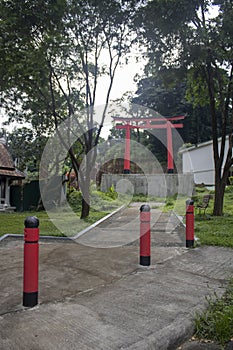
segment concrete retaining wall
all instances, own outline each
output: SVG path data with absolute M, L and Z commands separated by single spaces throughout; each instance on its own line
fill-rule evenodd
M 113 184 L 115 189 L 119 193 L 129 193 L 149 195 L 154 196 L 161 197 L 167 197 L 172 196 L 177 193 L 183 195 L 191 196 L 194 188 L 194 183 L 193 174 L 165 174 L 151 175 L 129 174 L 103 174 L 101 182 L 101 191 L 106 192 Z

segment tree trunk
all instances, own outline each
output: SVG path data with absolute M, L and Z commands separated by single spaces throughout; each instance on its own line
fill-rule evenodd
M 214 206 L 213 215 L 216 216 L 222 216 L 223 214 L 223 207 L 224 197 L 225 189 L 225 185 L 222 184 L 223 180 L 222 180 L 217 184 L 215 186 L 215 193 Z
M 84 219 L 89 216 L 90 208 L 90 185 L 91 181 L 89 173 L 87 169 L 84 170 L 86 170 L 85 173 L 86 176 L 82 180 L 80 184 L 81 185 L 80 187 L 82 194 L 82 206 L 80 219 Z
M 81 217 L 79 218 L 83 219 L 89 216 L 90 209 L 90 205 L 83 197 L 82 200 L 82 204 Z
M 225 164 L 224 170 L 222 175 L 220 169 L 217 170 L 219 171 L 215 171 L 215 193 L 214 206 L 213 215 L 216 216 L 221 216 L 224 214 L 223 212 L 224 198 L 225 190 L 227 183 L 228 176 L 229 172 L 230 166 L 229 164 Z

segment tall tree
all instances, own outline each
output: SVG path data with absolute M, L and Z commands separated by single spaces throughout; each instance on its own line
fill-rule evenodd
M 230 167 L 233 163 L 232 154 L 232 132 L 233 122 L 232 109 L 233 89 L 232 82 L 233 56 L 232 52 L 233 46 L 232 38 L 233 28 L 233 4 L 231 0 L 169 0 L 165 1 L 159 0 L 152 0 L 140 13 L 139 20 L 143 25 L 143 35 L 147 40 L 149 47 L 150 64 L 162 67 L 169 67 L 186 69 L 189 80 L 189 95 L 191 103 L 201 106 L 208 105 L 211 117 L 214 160 L 215 166 L 215 190 L 214 215 L 222 215 L 224 194 Z M 221 142 L 220 148 L 217 141 L 220 136 Z M 222 127 L 218 133 L 218 123 Z
M 3 19 L 0 26 L 0 30 L 7 33 L 0 46 L 3 59 L 1 63 L 1 68 L 3 72 L 2 93 L 2 99 L 4 106 L 11 106 L 10 120 L 28 120 L 38 132 L 51 132 L 67 118 L 74 116 L 76 112 L 85 107 L 85 113 L 75 121 L 82 132 L 77 139 L 81 147 L 74 147 L 70 144 L 68 151 L 75 171 L 78 176 L 83 197 L 81 218 L 88 216 L 90 207 L 89 201 L 90 171 L 96 156 L 96 150 L 105 117 L 116 70 L 123 55 L 129 51 L 134 39 L 130 25 L 139 1 L 129 0 L 119 1 L 115 0 L 109 1 L 82 0 L 77 2 L 73 0 L 41 0 L 39 6 L 36 1 L 29 2 L 25 0 L 11 1 L 2 1 L 1 15 Z M 98 85 L 98 78 L 103 74 L 109 77 L 109 81 L 106 93 L 105 107 L 102 112 L 100 123 L 96 124 L 94 118 L 94 110 Z M 28 16 L 27 26 L 21 25 L 20 15 Z M 9 70 L 5 70 L 4 66 L 10 57 Z M 11 37 L 12 27 L 13 26 L 15 38 Z M 38 11 L 37 6 L 43 8 L 42 12 Z M 16 51 L 13 41 L 18 43 Z M 83 169 L 81 163 L 87 164 Z M 13 109 L 14 100 L 17 106 Z M 75 149 L 82 150 L 77 154 Z M 60 135 L 61 143 L 64 138 Z M 16 9 L 20 6 L 20 12 Z
M 186 72 L 181 72 L 177 69 L 165 69 L 155 72 L 154 69 L 150 70 L 150 62 L 145 70 L 145 76 L 139 80 L 136 95 L 132 100 L 135 103 L 151 108 L 155 110 L 164 116 L 187 115 L 183 122 L 184 128 L 180 129 L 179 132 L 184 142 L 196 144 L 202 142 L 207 141 L 212 137 L 211 122 L 210 114 L 207 106 L 195 106 L 190 102 L 188 102 L 186 97 L 187 93 L 187 77 Z

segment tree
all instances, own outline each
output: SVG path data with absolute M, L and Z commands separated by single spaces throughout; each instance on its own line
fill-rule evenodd
M 230 167 L 233 163 L 232 154 L 232 129 L 233 125 L 232 106 L 233 93 L 232 76 L 233 57 L 232 52 L 233 45 L 232 40 L 233 26 L 233 3 L 229 0 L 181 0 L 177 1 L 169 0 L 165 2 L 161 0 L 153 0 L 141 11 L 138 19 L 143 25 L 143 35 L 147 40 L 149 47 L 150 64 L 159 67 L 172 67 L 178 69 L 186 70 L 188 77 L 188 91 L 189 101 L 196 106 L 208 105 L 211 117 L 213 148 L 215 168 L 215 190 L 214 215 L 222 215 L 224 194 Z M 219 149 L 218 142 L 220 136 L 221 144 Z
M 155 110 L 164 116 L 187 115 L 183 122 L 184 126 L 179 132 L 185 143 L 188 142 L 193 144 L 197 144 L 201 142 L 207 141 L 212 137 L 211 126 L 211 121 L 209 111 L 207 106 L 195 106 L 190 102 L 188 102 L 186 97 L 187 85 L 187 76 L 184 71 L 182 73 L 176 69 L 166 69 L 155 71 L 154 69 L 150 70 L 150 63 L 145 70 L 145 77 L 139 80 L 136 95 L 131 102 L 151 108 Z
M 120 2 L 116 0 L 99 2 L 94 0 L 85 1 L 63 0 L 49 1 L 41 0 L 38 5 L 32 2 L 20 0 L 21 1 L 4 1 L 1 5 L 1 11 L 2 21 L 0 27 L 0 32 L 7 32 L 0 46 L 0 53 L 4 53 L 0 66 L 3 73 L 3 80 L 1 85 L 2 95 L 2 105 L 11 107 L 10 120 L 22 120 L 30 122 L 37 132 L 49 134 L 65 120 L 72 117 L 82 108 L 86 108 L 81 117 L 76 119 L 79 130 L 82 130 L 81 136 L 77 137 L 78 147 L 69 146 L 68 151 L 75 172 L 78 177 L 83 197 L 81 218 L 88 216 L 90 207 L 89 201 L 90 171 L 96 157 L 96 150 L 105 117 L 116 70 L 123 55 L 129 51 L 134 39 L 130 25 L 139 1 L 125 0 Z M 94 120 L 94 110 L 98 85 L 98 77 L 103 74 L 109 76 L 109 83 L 106 94 L 105 107 L 102 112 L 102 116 L 98 126 Z M 80 166 L 84 161 L 86 165 L 84 169 Z M 22 14 L 26 17 L 24 22 L 21 18 Z M 38 11 L 38 6 L 42 8 L 42 12 Z M 7 63 L 9 70 L 3 67 Z M 101 64 L 104 58 L 107 63 Z M 67 131 L 73 134 L 73 129 Z M 62 143 L 63 136 L 59 135 Z M 14 33 L 13 39 L 10 33 Z M 13 108 L 14 102 L 17 107 Z M 77 155 L 76 149 L 80 150 Z
M 44 136 L 38 135 L 37 136 L 33 130 L 25 127 L 21 128 L 14 128 L 13 131 L 0 130 L 0 135 L 6 139 L 9 151 L 16 163 L 17 168 L 22 171 L 27 171 L 36 173 L 38 177 L 40 159 L 43 151 L 44 146 L 48 139 Z

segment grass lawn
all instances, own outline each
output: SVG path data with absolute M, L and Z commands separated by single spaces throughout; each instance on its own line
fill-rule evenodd
M 21 213 L 17 212 L 13 213 L 0 213 L 0 236 L 7 234 L 23 234 L 24 230 L 24 221 L 27 216 L 35 216 L 39 219 L 40 235 L 59 236 L 65 236 L 53 223 L 45 211 L 39 211 L 37 212 L 25 212 Z M 103 211 L 99 212 L 91 211 L 90 216 L 85 220 L 79 220 L 79 214 L 77 214 L 77 219 L 78 225 L 76 233 L 80 231 L 91 224 L 95 222 L 103 217 L 109 213 L 107 211 Z M 63 217 L 59 216 L 59 220 L 65 222 L 68 220 L 66 212 Z
M 196 214 L 195 221 L 195 234 L 200 240 L 201 244 L 221 246 L 229 247 L 233 248 L 233 215 L 226 216 L 220 217 L 216 217 L 210 216 L 206 218 L 200 217 Z
M 212 216 L 214 200 L 212 198 L 204 216 L 203 211 L 200 215 L 198 209 L 195 210 L 195 235 L 198 237 L 201 244 L 221 246 L 229 247 L 233 248 L 233 186 L 229 186 L 225 194 L 224 201 L 224 215 L 221 217 Z M 185 221 L 186 202 L 187 198 L 182 196 L 176 198 L 174 197 L 166 199 L 165 205 L 163 210 L 167 212 L 168 211 L 173 210 L 177 214 L 183 216 Z M 204 195 L 210 192 L 204 188 L 200 188 L 202 189 L 197 189 L 197 193 L 194 197 L 194 205 L 200 201 L 201 202 Z
M 27 216 L 37 216 L 40 222 L 40 230 L 41 234 L 61 235 L 56 227 L 53 225 L 45 211 L 41 211 L 39 212 L 25 212 L 21 213 L 17 212 L 13 213 L 1 213 L 0 216 L 0 235 L 9 234 L 23 234 L 24 230 L 24 221 Z
M 99 191 L 91 191 L 91 207 L 89 217 L 82 220 L 80 218 L 82 198 L 80 191 L 74 191 L 69 194 L 68 201 L 73 210 L 71 211 L 65 206 L 59 209 L 57 213 L 50 212 L 49 215 L 44 211 L 30 212 L 0 213 L 0 236 L 7 234 L 23 234 L 24 230 L 24 221 L 27 216 L 36 216 L 39 220 L 40 235 L 59 236 L 72 236 L 99 220 L 120 206 L 123 203 L 117 199 L 117 194 L 111 190 L 109 193 L 103 193 Z

